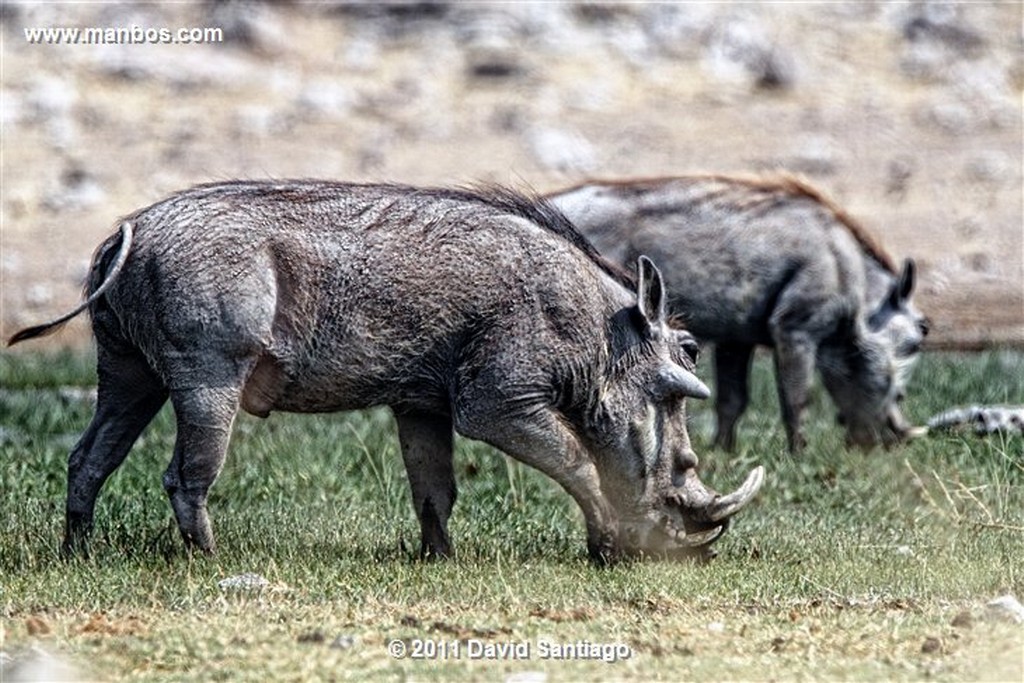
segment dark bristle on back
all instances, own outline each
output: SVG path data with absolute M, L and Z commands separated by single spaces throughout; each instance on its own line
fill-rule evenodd
M 539 194 L 532 191 L 528 194 L 495 184 L 485 184 L 462 189 L 438 191 L 454 198 L 480 202 L 504 212 L 526 219 L 566 240 L 581 251 L 607 274 L 624 286 L 634 291 L 636 290 L 636 279 L 630 272 L 605 258 L 597 250 L 576 228 L 566 216 L 550 202 Z
M 869 256 L 893 274 L 897 274 L 899 269 L 892 257 L 884 248 L 876 236 L 835 201 L 824 192 L 800 177 L 785 173 L 780 173 L 768 176 L 731 179 L 727 176 L 710 176 L 727 182 L 738 181 L 750 188 L 770 193 L 781 193 L 789 197 L 804 197 L 818 204 L 831 213 L 839 223 L 845 227 L 857 241 Z
M 632 179 L 591 179 L 562 190 L 558 194 L 566 194 L 595 184 L 610 188 L 623 197 L 642 195 L 657 190 L 668 183 L 698 184 L 710 182 L 720 183 L 724 186 L 715 192 L 729 198 L 729 188 L 742 188 L 749 192 L 764 194 L 758 201 L 748 204 L 748 208 L 755 208 L 760 211 L 770 210 L 793 199 L 804 198 L 814 202 L 832 214 L 839 223 L 844 226 L 872 258 L 892 274 L 899 274 L 900 268 L 875 235 L 824 192 L 799 176 L 784 172 L 758 175 L 697 174 L 682 176 L 663 176 Z M 675 207 L 671 205 L 663 209 L 647 209 L 648 212 L 658 211 L 667 212 L 675 211 Z
M 494 183 L 486 183 L 454 188 L 421 188 L 398 183 L 349 183 L 311 179 L 282 179 L 277 181 L 237 180 L 227 183 L 207 183 L 194 186 L 184 193 L 179 193 L 168 199 L 175 200 L 187 195 L 194 197 L 226 190 L 234 194 L 290 201 L 317 201 L 335 197 L 339 188 L 350 187 L 388 188 L 396 192 L 435 199 L 449 199 L 454 201 L 478 203 L 528 220 L 564 239 L 580 250 L 603 271 L 625 287 L 635 291 L 636 281 L 632 273 L 603 257 L 562 212 L 537 192 L 516 190 Z

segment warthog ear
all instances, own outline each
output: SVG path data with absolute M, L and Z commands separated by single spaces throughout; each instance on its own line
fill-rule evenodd
M 909 298 L 915 286 L 916 272 L 916 265 L 913 259 L 909 258 L 904 260 L 901 272 L 892 287 L 889 299 L 890 305 L 895 308 L 902 306 Z
M 645 256 L 639 256 L 637 264 L 638 281 L 637 286 L 637 309 L 642 319 L 649 325 L 656 326 L 666 322 L 666 303 L 665 289 L 661 273 L 651 260 Z

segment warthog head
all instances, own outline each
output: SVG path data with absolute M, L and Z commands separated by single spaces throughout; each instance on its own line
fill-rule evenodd
M 907 381 L 929 327 L 928 320 L 911 304 L 910 297 L 914 287 L 915 271 L 914 261 L 907 259 L 899 276 L 895 279 L 885 297 L 867 319 L 854 322 L 849 345 L 823 346 L 821 368 L 824 381 L 839 410 L 838 421 L 846 427 L 848 444 L 866 448 L 879 444 L 888 445 L 917 436 L 923 431 L 913 427 L 905 420 L 898 404 L 904 399 Z
M 726 529 L 729 519 L 754 498 L 764 480 L 763 467 L 757 467 L 738 490 L 723 496 L 703 484 L 697 473 L 698 460 L 691 447 L 686 425 L 685 398 L 708 399 L 710 391 L 694 374 L 698 344 L 690 333 L 670 328 L 667 322 L 664 287 L 660 273 L 650 260 L 641 257 L 638 266 L 638 305 L 623 311 L 613 323 L 612 373 L 607 377 L 586 424 L 590 427 L 584 439 L 597 458 L 603 493 L 615 510 L 618 521 L 618 546 L 627 553 L 674 557 L 704 556 L 707 548 Z

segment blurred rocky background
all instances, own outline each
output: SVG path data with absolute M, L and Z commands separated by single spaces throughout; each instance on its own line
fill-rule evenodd
M 1021 3 L 891 3 L 876 1 L 804 3 L 506 3 L 441 2 L 355 4 L 240 2 L 63 4 L 3 1 L 0 13 L 3 58 L 0 109 L 2 132 L 2 230 L 0 330 L 5 337 L 21 326 L 45 320 L 76 305 L 91 252 L 120 216 L 194 183 L 234 178 L 313 177 L 422 184 L 461 184 L 484 180 L 549 191 L 592 177 L 656 176 L 697 172 L 794 172 L 824 189 L 877 234 L 895 256 L 913 255 L 922 266 L 918 302 L 934 322 L 933 345 L 1024 344 L 1024 255 L 1022 219 L 1022 103 L 1024 39 Z M 222 27 L 224 43 L 198 45 L 46 45 L 27 42 L 26 27 Z M 50 344 L 80 344 L 89 337 L 81 319 Z

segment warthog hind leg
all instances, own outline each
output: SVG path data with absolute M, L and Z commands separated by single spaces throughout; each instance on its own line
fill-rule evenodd
M 100 345 L 98 349 L 98 390 L 96 412 L 90 424 L 70 453 L 68 467 L 65 534 L 62 550 L 65 556 L 73 555 L 79 550 L 86 551 L 85 542 L 92 527 L 95 503 L 100 490 L 107 479 L 123 462 L 137 438 L 167 400 L 167 390 L 139 354 L 114 354 Z
M 239 406 L 240 388 L 233 386 L 221 387 L 200 387 L 170 391 L 177 418 L 177 438 L 172 459 L 163 477 L 163 483 L 175 513 L 181 534 L 187 546 L 196 548 L 208 554 L 214 552 L 215 544 L 206 506 L 209 490 L 221 469 L 229 442 L 232 424 Z

